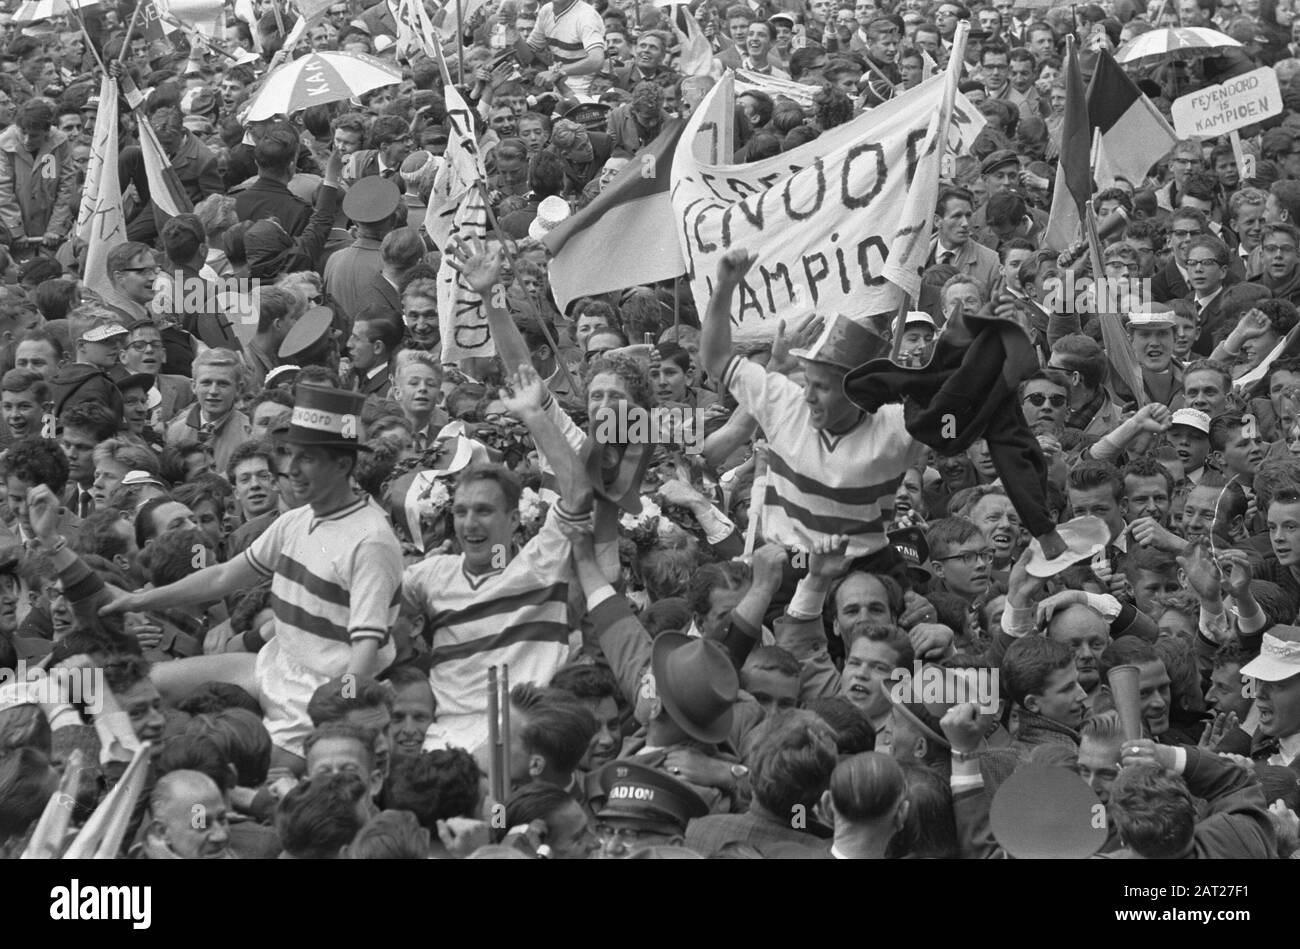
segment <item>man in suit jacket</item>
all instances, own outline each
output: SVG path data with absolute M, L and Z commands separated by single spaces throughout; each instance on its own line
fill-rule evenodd
M 375 395 L 381 399 L 387 398 L 391 390 L 391 363 L 402 342 L 405 327 L 400 317 L 373 306 L 362 311 L 355 321 L 348 342 L 348 352 L 352 363 L 355 389 L 367 395 Z
M 1152 279 L 1152 295 L 1156 302 L 1167 303 L 1187 296 L 1191 289 L 1186 264 L 1194 238 L 1209 234 L 1206 216 L 1199 209 L 1184 207 L 1173 211 L 1168 222 L 1168 245 L 1171 251 L 1170 257 L 1164 266 L 1158 269 Z
M 1000 263 L 997 253 L 972 238 L 972 221 L 974 213 L 974 201 L 969 191 L 959 188 L 949 188 L 941 191 L 935 217 L 936 233 L 926 265 L 946 265 L 954 267 L 958 272 L 972 277 L 981 288 L 983 300 L 988 300 L 1000 274 Z

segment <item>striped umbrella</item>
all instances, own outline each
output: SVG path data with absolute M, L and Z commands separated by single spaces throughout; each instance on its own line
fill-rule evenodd
M 57 17 L 70 15 L 72 8 L 81 11 L 98 5 L 99 0 L 25 0 L 14 14 L 14 23 L 22 25 L 48 20 Z
M 1138 36 L 1121 47 L 1114 57 L 1119 64 L 1127 66 L 1151 66 L 1175 59 L 1196 59 L 1220 54 L 1229 49 L 1242 47 L 1241 43 L 1218 31 L 1206 28 L 1175 27 L 1149 31 Z
M 269 75 L 250 105 L 244 121 L 260 121 L 279 115 L 289 115 L 313 106 L 351 99 L 376 89 L 400 83 L 403 77 L 396 66 L 366 54 L 332 51 L 314 53 L 281 66 Z

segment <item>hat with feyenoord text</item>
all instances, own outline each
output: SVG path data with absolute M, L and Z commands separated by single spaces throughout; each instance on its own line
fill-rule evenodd
M 288 429 L 279 437 L 288 444 L 349 448 L 368 450 L 361 442 L 361 414 L 366 398 L 362 393 L 311 384 L 299 384 L 295 391 L 295 402 Z

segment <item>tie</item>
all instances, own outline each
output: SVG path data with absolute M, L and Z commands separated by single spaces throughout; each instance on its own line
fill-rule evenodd
M 951 265 L 955 257 L 955 252 L 951 251 L 944 251 L 940 257 L 939 263 L 946 266 Z
M 381 171 L 381 178 L 388 179 L 392 178 L 395 172 L 395 169 L 389 168 Z
M 93 512 L 94 506 L 92 495 L 87 491 L 83 489 L 79 492 L 78 515 L 81 518 L 86 518 Z

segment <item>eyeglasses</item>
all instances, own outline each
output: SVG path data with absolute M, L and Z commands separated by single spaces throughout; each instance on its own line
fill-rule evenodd
M 1275 244 L 1266 244 L 1262 245 L 1262 251 L 1267 254 L 1273 255 L 1282 254 L 1293 254 L 1297 252 L 1296 246 L 1292 245 L 1281 245 Z
M 156 341 L 142 340 L 137 340 L 128 344 L 127 348 L 135 352 L 142 353 L 153 351 L 165 351 L 165 344 L 160 340 Z
M 160 268 L 156 266 L 148 266 L 146 267 L 127 267 L 119 268 L 117 272 L 125 272 L 156 275 L 160 273 Z
M 1026 394 L 1025 400 L 1035 407 L 1041 407 L 1046 403 L 1050 403 L 1053 408 L 1059 408 L 1064 407 L 1067 401 L 1067 397 L 1059 394 L 1048 395 L 1040 392 Z
M 961 560 L 966 567 L 973 567 L 979 562 L 987 563 L 992 563 L 994 555 L 993 548 L 985 548 L 978 551 L 968 551 L 948 556 L 934 559 L 941 561 Z
M 1188 258 L 1187 263 L 1188 269 L 1203 269 L 1212 266 L 1218 267 L 1224 265 L 1215 258 L 1206 258 L 1194 259 Z
M 1169 232 L 1174 237 L 1179 238 L 1183 238 L 1199 236 L 1202 232 L 1198 229 L 1194 229 L 1190 230 L 1186 229 L 1174 229 Z
M 276 477 L 269 471 L 246 473 L 238 476 L 236 483 L 242 485 L 249 484 L 253 482 L 264 483 L 269 483 Z

